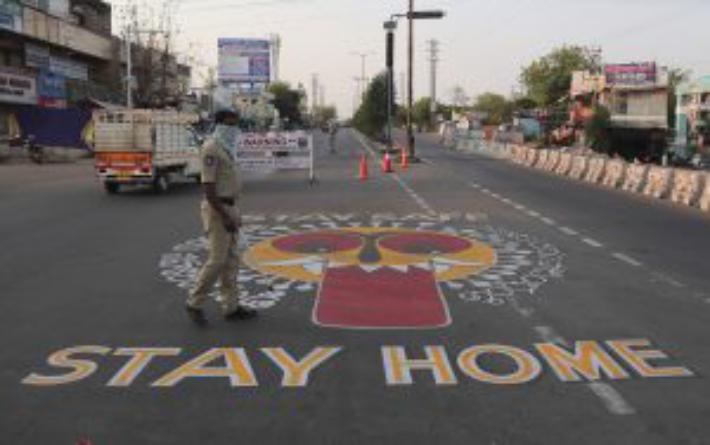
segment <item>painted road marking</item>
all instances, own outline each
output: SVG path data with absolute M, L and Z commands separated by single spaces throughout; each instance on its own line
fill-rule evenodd
M 587 387 L 603 401 L 608 411 L 616 415 L 631 415 L 636 414 L 636 410 L 626 401 L 620 393 L 609 384 L 600 382 L 587 383 Z
M 591 238 L 586 238 L 586 237 L 582 239 L 583 242 L 588 245 L 595 248 L 602 248 L 603 246 L 603 244 Z
M 575 355 L 553 354 L 557 350 L 553 345 L 559 345 L 570 348 L 571 343 L 559 335 L 550 326 L 536 326 L 534 329 L 547 344 L 538 345 L 538 350 L 542 352 L 547 351 L 547 355 L 543 354 L 552 368 L 562 373 L 557 376 L 565 381 L 578 381 L 582 378 L 574 372 L 583 372 L 588 376 L 600 378 L 602 370 L 616 376 L 621 379 L 628 378 L 628 374 L 604 351 L 595 342 L 576 342 L 575 347 Z M 585 385 L 601 400 L 608 412 L 615 415 L 632 415 L 637 412 L 623 397 L 620 393 L 607 383 L 593 380 Z M 580 345 L 587 346 L 581 350 Z
M 564 233 L 571 236 L 575 236 L 579 234 L 580 233 L 571 228 L 567 227 L 560 227 L 559 230 Z
M 541 220 L 544 223 L 551 226 L 553 226 L 557 223 L 552 219 L 547 217 L 542 217 Z
M 541 214 L 533 210 L 530 210 L 526 213 L 530 216 L 534 218 L 538 218 L 541 217 Z
M 621 261 L 631 265 L 635 267 L 641 267 L 642 263 L 627 255 L 622 253 L 613 253 L 612 256 L 617 259 Z

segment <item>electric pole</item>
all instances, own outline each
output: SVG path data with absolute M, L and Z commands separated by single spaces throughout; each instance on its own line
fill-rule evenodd
M 312 98 L 312 112 L 314 115 L 318 106 L 319 94 L 320 90 L 319 87 L 319 83 L 318 74 L 314 73 L 312 76 L 312 92 L 311 90 Z
M 439 57 L 439 42 L 434 39 L 427 41 L 429 45 L 429 58 L 431 73 L 431 84 L 430 88 L 431 108 L 431 120 L 432 126 L 435 122 L 437 109 L 437 65 L 440 60 Z

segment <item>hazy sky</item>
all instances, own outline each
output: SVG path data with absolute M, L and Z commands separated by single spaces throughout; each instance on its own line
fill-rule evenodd
M 449 102 L 454 85 L 462 85 L 470 97 L 488 90 L 509 94 L 517 82 L 521 66 L 563 43 L 602 46 L 604 62 L 622 62 L 655 60 L 662 64 L 692 69 L 695 76 L 710 74 L 710 0 L 415 0 L 416 9 L 444 9 L 448 15 L 444 20 L 420 21 L 416 24 L 415 93 L 417 97 L 429 95 L 429 69 L 426 53 L 426 40 L 436 39 L 441 42 L 438 90 L 440 98 Z M 177 0 L 181 48 L 187 48 L 189 44 L 204 66 L 216 64 L 216 42 L 219 37 L 266 37 L 271 33 L 279 33 L 283 40 L 280 76 L 294 85 L 302 81 L 310 92 L 311 74 L 318 73 L 326 89 L 326 101 L 337 105 L 341 116 L 350 115 L 356 86 L 354 78 L 360 74 L 360 59 L 351 52 L 373 52 L 367 61 L 368 77 L 384 68 L 384 33 L 381 23 L 392 14 L 406 11 L 407 0 Z M 399 73 L 406 70 L 406 25 L 401 21 L 397 36 L 396 82 L 399 86 Z M 111 0 L 116 6 L 126 0 Z M 201 84 L 199 73 L 194 83 Z

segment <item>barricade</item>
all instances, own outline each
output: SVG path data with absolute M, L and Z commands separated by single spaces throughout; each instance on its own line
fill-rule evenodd
M 674 170 L 670 168 L 660 167 L 651 167 L 648 172 L 647 181 L 643 190 L 644 195 L 653 197 L 659 199 L 667 198 L 669 196 L 673 182 Z
M 706 173 L 704 176 L 704 191 L 699 201 L 699 206 L 702 210 L 706 212 L 710 212 L 710 173 Z
M 537 160 L 538 156 L 538 150 L 529 148 L 526 150 L 525 165 L 531 167 L 534 165 Z
M 587 172 L 584 179 L 588 182 L 595 184 L 599 183 L 603 176 L 605 172 L 606 162 L 607 164 L 607 159 L 603 157 L 595 157 L 589 159 L 588 168 Z
M 602 180 L 602 184 L 608 187 L 616 188 L 623 184 L 628 166 L 626 162 L 620 159 L 617 159 L 607 162 L 605 173 Z
M 513 145 L 511 150 L 512 150 L 512 161 L 518 164 L 523 164 L 525 160 L 526 151 L 526 147 L 517 145 Z
M 583 179 L 586 173 L 589 162 L 589 158 L 585 156 L 577 155 L 572 157 L 572 165 L 568 175 L 570 178 L 579 180 Z
M 572 154 L 568 153 L 561 153 L 560 156 L 559 162 L 555 170 L 558 175 L 563 175 L 563 176 L 568 174 L 571 168 L 572 164 Z
M 550 150 L 548 154 L 547 161 L 544 167 L 545 170 L 549 172 L 553 172 L 556 168 L 559 162 L 561 153 L 557 150 Z
M 544 149 L 543 150 L 539 150 L 539 152 L 537 160 L 534 166 L 535 168 L 540 169 L 544 169 L 547 162 L 549 156 L 550 150 Z
M 676 203 L 684 204 L 688 206 L 694 206 L 699 200 L 703 191 L 704 183 L 707 175 L 702 172 L 698 171 L 676 169 L 674 174 L 673 185 L 670 196 L 671 200 Z
M 645 185 L 649 167 L 645 165 L 637 164 L 631 164 L 628 168 L 626 177 L 622 187 L 623 190 L 636 193 L 641 191 Z

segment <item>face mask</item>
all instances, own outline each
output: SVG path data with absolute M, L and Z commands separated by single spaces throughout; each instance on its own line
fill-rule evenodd
M 218 124 L 215 128 L 214 133 L 214 137 L 217 144 L 233 158 L 235 158 L 237 145 L 238 127 Z

